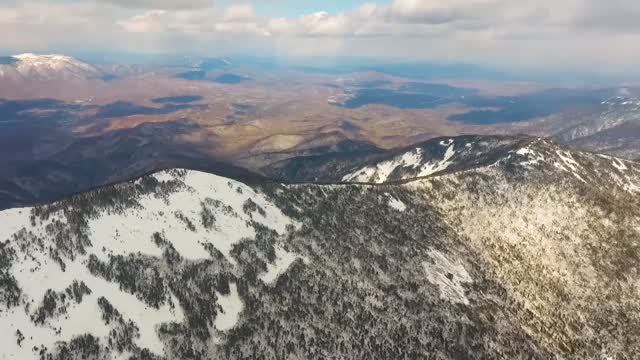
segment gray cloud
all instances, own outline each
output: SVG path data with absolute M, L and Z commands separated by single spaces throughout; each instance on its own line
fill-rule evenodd
M 574 17 L 573 24 L 583 29 L 588 29 L 611 32 L 640 32 L 640 2 L 627 0 L 610 0 L 606 1 L 598 0 L 584 0 L 583 6 L 579 8 Z

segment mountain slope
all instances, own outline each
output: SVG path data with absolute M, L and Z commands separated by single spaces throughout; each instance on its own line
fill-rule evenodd
M 100 69 L 71 57 L 62 55 L 39 55 L 28 53 L 2 58 L 5 60 L 0 62 L 0 79 L 18 82 L 21 81 L 44 81 L 63 80 L 67 81 L 76 80 L 83 80 L 93 78 L 98 78 L 104 75 Z
M 45 206 L 0 212 L 0 288 L 0 328 L 9 335 L 0 340 L 0 354 L 7 358 L 166 358 L 170 359 L 249 358 L 281 359 L 286 358 L 579 359 L 632 359 L 640 355 L 640 346 L 634 337 L 640 329 L 640 295 L 636 278 L 640 261 L 640 166 L 636 163 L 593 154 L 572 151 L 545 140 L 528 138 L 462 137 L 435 141 L 417 151 L 395 152 L 375 163 L 366 160 L 365 169 L 388 169 L 386 162 L 405 159 L 386 176 L 386 183 L 290 184 L 261 183 L 250 186 L 215 175 L 174 169 L 100 189 Z M 423 166 L 443 163 L 429 176 L 421 177 Z M 362 166 L 352 164 L 354 171 L 332 175 L 360 174 Z
M 350 167 L 354 166 L 354 163 L 365 163 L 366 161 L 378 159 L 387 154 L 386 151 L 371 144 L 349 140 L 343 140 L 332 146 L 323 146 L 286 154 L 289 158 L 274 162 L 260 169 L 266 176 L 286 182 L 295 181 L 332 181 L 336 180 L 334 176 L 344 171 L 345 166 Z
M 572 177 L 585 184 L 605 186 L 613 184 L 618 188 L 634 193 L 640 191 L 636 177 L 638 176 L 637 163 L 629 160 L 603 155 L 578 151 L 561 147 L 547 139 L 527 137 L 511 137 L 461 136 L 463 137 L 435 139 L 419 145 L 412 149 L 404 149 L 388 155 L 382 159 L 376 159 L 363 167 L 357 166 L 342 176 L 342 181 L 361 183 L 378 183 L 401 182 L 437 175 L 441 175 L 480 168 L 502 167 L 517 174 L 531 176 L 559 172 L 564 177 Z
M 289 182 L 352 182 L 375 183 L 425 176 L 445 170 L 457 160 L 462 160 L 480 163 L 493 157 L 500 156 L 504 147 L 516 148 L 518 144 L 525 143 L 530 140 L 524 137 L 494 136 L 458 136 L 455 143 L 451 137 L 436 138 L 407 147 L 384 151 L 378 148 L 365 148 L 360 151 L 331 153 L 315 156 L 298 156 L 264 167 L 261 171 L 269 176 Z M 397 169 L 399 173 L 393 173 Z
M 39 143 L 39 157 L 26 152 L 26 156 L 34 156 L 33 160 L 25 161 L 20 158 L 21 153 L 15 152 L 0 160 L 0 208 L 21 207 L 50 202 L 80 192 L 136 177 L 163 169 L 181 167 L 211 172 L 234 179 L 250 182 L 263 178 L 249 171 L 212 158 L 211 154 L 183 143 L 178 136 L 193 131 L 196 125 L 183 121 L 143 124 L 134 128 L 117 130 L 101 135 L 77 139 L 71 138 L 65 143 L 47 147 L 45 142 Z M 10 139 L 11 133 L 3 138 Z M 214 145 L 214 140 L 210 140 L 210 145 Z
M 533 140 L 525 137 L 492 137 L 466 136 L 455 138 L 436 138 L 409 148 L 396 150 L 387 154 L 382 158 L 373 159 L 366 165 L 361 168 L 354 170 L 342 176 L 341 180 L 346 182 L 381 183 L 425 177 L 447 171 L 455 171 L 474 166 L 491 164 L 510 151 L 524 147 L 529 142 Z
M 637 162 L 599 154 L 585 152 L 561 146 L 547 139 L 523 136 L 459 136 L 438 138 L 408 147 L 384 152 L 378 151 L 370 151 L 363 153 L 328 154 L 316 157 L 297 157 L 264 169 L 266 174 L 290 181 L 308 181 L 362 183 L 400 183 L 424 178 L 480 168 L 500 165 L 519 172 L 528 171 L 532 174 L 544 171 L 549 172 L 560 171 L 564 176 L 569 175 L 583 182 L 592 182 L 603 185 L 613 183 L 626 189 L 637 190 L 638 186 L 633 180 L 637 173 L 627 168 L 637 168 Z
M 578 118 L 570 122 L 570 126 L 559 131 L 556 136 L 560 141 L 574 145 L 584 149 L 592 150 L 629 158 L 633 158 L 640 154 L 640 99 L 627 96 L 618 96 L 607 100 L 602 103 L 605 108 L 602 112 L 593 116 L 586 116 Z
M 629 359 L 638 356 L 638 343 L 625 334 L 637 331 L 640 321 L 636 315 L 639 304 L 635 276 L 639 266 L 640 221 L 640 166 L 636 163 L 599 155 L 568 151 L 541 139 L 512 153 L 492 166 L 477 168 L 410 183 L 414 189 L 424 192 L 429 202 L 436 204 L 456 233 L 465 236 L 469 244 L 478 250 L 496 271 L 501 283 L 507 284 L 517 302 L 523 304 L 522 321 L 545 347 L 570 358 L 594 358 L 599 353 L 602 358 Z

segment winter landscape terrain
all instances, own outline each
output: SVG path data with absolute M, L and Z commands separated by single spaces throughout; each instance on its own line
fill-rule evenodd
M 628 159 L 640 158 L 640 90 L 635 85 L 615 85 L 596 87 L 554 86 L 511 80 L 451 80 L 435 73 L 430 77 L 419 76 L 433 67 L 418 67 L 412 74 L 398 73 L 396 68 L 310 69 L 244 59 L 169 57 L 137 64 L 102 61 L 92 62 L 66 55 L 25 54 L 0 57 L 0 176 L 0 209 L 30 206 L 57 200 L 69 195 L 167 168 L 192 168 L 209 171 L 218 169 L 222 163 L 243 168 L 270 178 L 302 161 L 309 168 L 310 161 L 323 162 L 322 157 L 362 158 L 442 136 L 477 134 L 531 135 L 551 138 L 562 144 Z M 320 172 L 318 178 L 326 179 L 329 174 Z
M 0 0 L 0 341 L 0 360 L 640 360 L 640 66 L 640 0 L 292 0 Z
M 255 179 L 243 182 L 218 174 L 176 169 L 162 171 L 31 208 L 16 208 L 0 212 L 0 327 L 3 331 L 0 355 L 3 359 L 197 359 L 225 358 L 304 359 L 314 358 L 545 359 L 634 359 L 640 355 L 636 334 L 640 331 L 640 301 L 637 278 L 640 256 L 640 165 L 632 161 L 571 149 L 540 137 L 466 136 L 436 139 L 402 150 L 382 153 L 373 157 L 326 160 L 334 171 L 316 183 L 293 179 L 286 183 Z

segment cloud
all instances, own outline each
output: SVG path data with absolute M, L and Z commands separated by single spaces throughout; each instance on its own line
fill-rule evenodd
M 213 10 L 197 11 L 178 11 L 156 10 L 149 10 L 144 13 L 118 22 L 117 24 L 126 32 L 139 33 L 168 34 L 172 33 L 179 34 L 195 34 L 213 31 L 214 24 L 209 23 L 208 20 L 216 14 Z
M 250 4 L 240 4 L 238 5 L 232 5 L 227 8 L 225 12 L 224 19 L 225 22 L 244 22 L 253 21 L 256 17 L 254 7 Z
M 618 0 L 599 1 L 597 0 L 585 0 L 584 5 L 580 7 L 573 18 L 573 23 L 579 28 L 584 29 L 609 32 L 640 33 L 640 2 L 636 1 Z
M 296 17 L 276 16 L 268 17 L 256 11 L 251 2 L 243 1 L 218 2 L 199 0 L 174 1 L 164 0 L 97 0 L 89 1 L 69 0 L 59 1 L 31 0 L 0 4 L 0 31 L 3 35 L 2 47 L 19 51 L 44 51 L 50 48 L 101 48 L 140 51 L 206 51 L 212 54 L 245 50 L 276 52 L 283 55 L 348 55 L 402 58 L 416 60 L 455 61 L 543 67 L 575 66 L 608 68 L 631 67 L 640 54 L 640 21 L 640 3 L 634 0 L 473 0 L 393 0 L 386 4 L 369 3 L 341 12 L 314 12 Z
M 99 3 L 103 3 L 110 4 L 126 8 L 139 9 L 160 9 L 167 10 L 190 9 L 196 9 L 207 8 L 213 6 L 213 0 L 95 0 Z
M 469 0 L 468 1 L 460 0 L 443 1 L 437 0 L 427 0 L 423 1 L 417 0 L 395 0 L 387 11 L 392 20 L 402 22 L 410 22 L 432 24 L 438 24 L 447 23 L 469 15 L 468 13 L 474 4 L 485 3 L 485 1 Z
M 166 23 L 165 21 L 169 13 L 164 10 L 152 10 L 142 14 L 134 16 L 128 19 L 117 22 L 125 31 L 136 33 L 157 32 L 166 31 Z
M 337 15 L 331 15 L 326 12 L 317 12 L 301 18 L 297 22 L 299 34 L 315 36 L 339 36 L 351 32 L 351 22 L 349 17 L 343 14 Z

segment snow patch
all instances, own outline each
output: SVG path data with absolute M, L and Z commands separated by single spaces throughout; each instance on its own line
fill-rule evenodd
M 417 173 L 410 175 L 416 177 L 424 177 L 447 169 L 452 163 L 451 159 L 456 155 L 455 148 L 452 138 L 449 142 L 442 141 L 439 145 L 448 146 L 442 160 L 425 163 L 424 158 L 423 149 L 419 148 L 388 161 L 382 162 L 374 166 L 365 167 L 355 172 L 345 175 L 341 180 L 347 182 L 368 182 L 383 183 L 387 181 L 392 172 L 398 168 L 409 168 L 417 171 Z
M 524 156 L 528 155 L 532 153 L 532 150 L 528 148 L 520 148 L 516 153 L 516 154 Z
M 284 234 L 288 225 L 298 226 L 263 195 L 243 184 L 229 179 L 189 170 L 183 180 L 188 189 L 169 194 L 166 199 L 150 195 L 138 199 L 142 207 L 128 209 L 119 214 L 106 212 L 89 220 L 88 231 L 92 246 L 87 248 L 88 253 L 73 260 L 65 259 L 65 271 L 44 252 L 29 248 L 23 251 L 13 242 L 18 258 L 9 270 L 22 290 L 22 300 L 31 304 L 28 312 L 21 306 L 0 313 L 0 327 L 6 335 L 0 339 L 0 358 L 19 359 L 35 358 L 34 346 L 54 349 L 57 342 L 70 340 L 76 336 L 90 333 L 105 342 L 111 328 L 102 321 L 97 299 L 104 297 L 121 313 L 125 320 L 132 320 L 140 329 L 140 337 L 133 340 L 137 345 L 160 355 L 165 351 L 157 333 L 158 326 L 168 322 L 183 322 L 184 315 L 175 296 L 170 294 L 173 306 L 163 305 L 158 310 L 148 306 L 134 295 L 121 290 L 119 284 L 93 276 L 85 265 L 92 254 L 107 262 L 110 255 L 126 255 L 137 253 L 160 257 L 161 251 L 152 240 L 154 232 L 162 232 L 184 258 L 195 260 L 211 257 L 204 247 L 208 242 L 219 250 L 233 263 L 230 253 L 232 246 L 242 239 L 255 237 L 255 230 L 248 222 L 253 221 L 262 223 L 280 234 Z M 60 293 L 75 281 L 84 282 L 93 293 L 85 295 L 80 304 L 70 303 L 66 315 L 48 319 L 44 326 L 35 325 L 29 317 L 43 299 L 47 289 Z M 48 221 L 32 226 L 29 217 L 31 208 L 0 210 L 0 241 L 5 241 L 24 228 L 37 236 L 46 237 L 45 226 L 51 222 L 65 219 L 59 214 L 52 214 Z M 243 306 L 235 284 L 231 284 L 229 296 L 219 296 L 220 311 L 214 324 L 218 330 L 225 331 L 236 325 Z M 263 278 L 266 282 L 274 281 L 300 256 L 278 249 L 276 263 L 272 264 Z M 212 229 L 206 229 L 200 221 L 201 201 L 207 198 L 220 201 L 223 206 L 214 205 L 216 221 Z M 249 198 L 264 210 L 264 215 L 258 212 L 246 214 L 243 208 Z M 160 182 L 174 180 L 174 172 L 162 172 L 154 175 Z M 25 336 L 22 347 L 18 346 L 15 335 L 19 329 Z M 196 231 L 191 230 L 186 222 L 175 215 L 177 211 L 190 220 Z
M 400 161 L 403 167 L 412 167 L 414 168 L 420 165 L 423 159 L 423 152 L 421 148 L 416 148 L 413 152 L 409 152 L 404 154 L 401 158 Z
M 414 150 L 406 153 L 399 157 L 397 157 L 392 160 L 385 161 L 378 164 L 374 167 L 366 167 L 354 173 L 348 174 L 343 177 L 342 181 L 368 182 L 371 181 L 378 183 L 383 183 L 387 181 L 390 175 L 397 167 L 410 168 L 415 168 L 419 167 L 423 160 L 423 151 L 420 147 Z
M 230 293 L 225 296 L 218 294 L 218 298 L 217 303 L 221 311 L 219 311 L 214 322 L 215 328 L 223 332 L 232 329 L 236 324 L 239 318 L 239 316 L 243 308 L 243 303 L 238 293 L 236 284 L 232 283 L 230 286 Z
M 516 153 L 518 155 L 523 156 L 527 158 L 527 161 L 524 161 L 520 163 L 520 165 L 525 166 L 529 166 L 538 164 L 545 161 L 545 157 L 544 155 L 533 150 L 527 147 L 519 149 Z
M 23 228 L 30 227 L 28 219 L 32 208 L 16 208 L 14 209 L 0 211 L 0 242 L 4 241 L 8 239 L 14 234 Z
M 627 166 L 626 166 L 622 160 L 618 159 L 614 159 L 612 162 L 612 165 L 621 172 L 628 170 Z
M 576 171 L 577 171 L 579 167 L 581 167 L 579 163 L 573 159 L 573 157 L 571 153 L 564 151 L 556 151 L 557 156 L 558 155 L 565 165 L 575 172 Z
M 628 182 L 625 186 L 625 190 L 631 193 L 636 193 L 640 192 L 640 186 L 634 183 L 627 177 Z
M 469 301 L 465 294 L 464 284 L 472 283 L 473 281 L 471 277 L 460 260 L 453 260 L 442 252 L 432 249 L 429 253 L 430 261 L 423 262 L 423 266 L 429 282 L 438 286 L 442 298 L 453 303 L 459 303 L 468 305 Z
M 564 166 L 558 163 L 554 164 L 556 167 L 564 171 L 569 172 L 575 177 L 579 180 L 584 183 L 588 183 L 579 173 L 582 166 L 575 160 L 570 152 L 566 151 L 560 151 L 556 150 L 556 153 L 560 158 L 564 164 Z
M 280 275 L 287 271 L 290 266 L 297 259 L 301 257 L 293 253 L 284 250 L 278 247 L 276 250 L 276 261 L 272 264 L 267 264 L 267 272 L 260 277 L 265 283 L 270 284 L 274 283 Z
M 401 212 L 404 212 L 407 208 L 407 206 L 401 201 L 395 198 L 391 197 L 390 198 L 388 204 L 390 207 L 395 209 Z
M 446 170 L 452 163 L 451 160 L 455 154 L 454 145 L 450 145 L 447 149 L 442 160 L 437 162 L 433 163 L 424 164 L 421 169 L 418 175 L 420 177 L 428 176 L 438 172 Z
M 99 297 L 105 297 L 125 318 L 134 321 L 140 330 L 140 338 L 134 341 L 140 348 L 147 348 L 157 354 L 163 354 L 163 345 L 156 332 L 158 325 L 168 322 L 181 322 L 184 317 L 178 301 L 172 296 L 175 309 L 166 304 L 155 310 L 148 306 L 134 295 L 122 291 L 117 283 L 110 282 L 92 275 L 79 258 L 73 262 L 67 261 L 64 273 L 58 265 L 42 253 L 34 252 L 31 259 L 17 262 L 11 270 L 23 292 L 26 299 L 33 300 L 32 304 L 39 304 L 48 289 L 58 292 L 62 291 L 75 281 L 84 282 L 93 293 L 85 296 L 80 304 L 72 305 L 65 316 L 51 319 L 45 326 L 35 326 L 27 315 L 17 315 L 22 311 L 15 309 L 7 315 L 6 312 L 0 316 L 0 326 L 14 333 L 18 329 L 24 334 L 27 348 L 44 345 L 51 349 L 57 341 L 70 340 L 74 337 L 88 333 L 101 338 L 107 337 L 110 329 L 104 324 L 97 304 Z
M 284 235 L 288 224 L 296 225 L 273 204 L 263 196 L 244 184 L 221 177 L 195 171 L 188 171 L 183 182 L 189 187 L 189 191 L 181 191 L 170 194 L 166 200 L 150 195 L 142 197 L 139 201 L 143 209 L 129 208 L 121 214 L 106 214 L 89 222 L 93 247 L 90 251 L 103 260 L 107 260 L 109 255 L 125 255 L 138 252 L 153 256 L 161 256 L 161 250 L 152 242 L 152 237 L 155 232 L 162 232 L 165 237 L 183 257 L 193 260 L 205 259 L 211 256 L 203 245 L 211 244 L 223 254 L 233 264 L 234 260 L 230 255 L 232 246 L 244 238 L 255 238 L 255 229 L 249 224 L 251 220 L 262 223 Z M 223 204 L 232 208 L 234 213 L 215 211 L 216 220 L 212 229 L 205 229 L 201 222 L 202 201 L 207 198 L 219 201 Z M 265 216 L 252 216 L 244 213 L 243 207 L 249 198 L 265 210 Z M 168 172 L 161 172 L 153 176 L 160 181 L 169 181 L 175 178 Z M 188 229 L 186 223 L 178 217 L 179 213 L 195 227 L 195 231 Z

